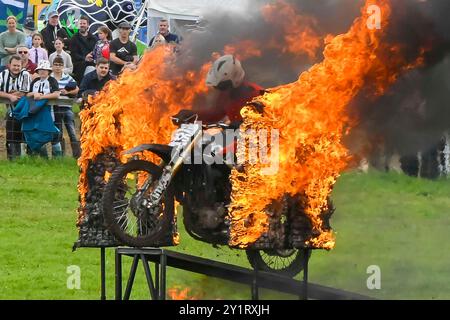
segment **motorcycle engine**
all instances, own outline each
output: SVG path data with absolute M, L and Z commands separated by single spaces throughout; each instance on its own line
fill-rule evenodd
M 197 212 L 198 221 L 200 225 L 203 229 L 215 229 L 223 223 L 226 212 L 226 208 L 225 208 L 223 203 L 218 203 L 213 207 L 201 207 L 196 210 Z

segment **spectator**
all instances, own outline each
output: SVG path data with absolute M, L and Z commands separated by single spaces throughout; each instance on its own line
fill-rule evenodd
M 32 62 L 29 58 L 29 50 L 26 46 L 22 45 L 17 47 L 17 53 L 21 58 L 22 69 L 24 69 L 28 71 L 32 77 L 35 73 L 35 68 L 36 70 L 37 65 Z
M 127 22 L 123 22 L 119 24 L 119 37 L 111 42 L 110 46 L 110 50 L 111 70 L 113 75 L 117 75 L 125 69 L 135 70 L 137 66 L 138 59 L 137 52 L 137 48 L 135 44 L 129 40 L 129 36 L 131 31 L 131 25 Z
M 48 61 L 48 55 L 47 50 L 43 47 L 44 45 L 43 38 L 41 34 L 39 33 L 34 33 L 32 37 L 32 47 L 29 51 L 29 56 L 33 62 L 37 65 L 39 65 L 40 60 L 44 60 Z
M 74 77 L 78 84 L 83 78 L 87 66 L 94 66 L 92 52 L 95 46 L 97 39 L 93 34 L 89 32 L 89 18 L 85 16 L 81 16 L 79 20 L 79 32 L 75 34 L 72 38 L 70 42 L 70 49 L 74 70 Z
M 100 26 L 97 34 L 99 39 L 96 44 L 93 51 L 93 59 L 94 63 L 96 63 L 98 58 L 103 57 L 109 60 L 110 57 L 109 50 L 110 41 L 112 40 L 112 35 L 111 31 L 108 27 L 104 26 Z
M 58 106 L 54 106 L 55 124 L 60 131 L 59 139 L 62 147 L 62 153 L 65 154 L 65 145 L 63 137 L 63 124 L 64 124 L 68 133 L 71 144 L 73 157 L 77 159 L 81 155 L 80 144 L 76 135 L 75 128 L 74 115 L 72 109 L 72 105 L 60 105 Z M 79 89 L 74 79 L 63 71 L 64 65 L 64 59 L 58 56 L 54 58 L 52 66 L 53 71 L 52 75 L 58 82 L 60 94 L 64 96 L 69 96 L 73 97 L 77 95 Z
M 52 66 L 54 61 L 55 57 L 59 56 L 63 59 L 64 63 L 64 68 L 63 72 L 66 74 L 72 74 L 73 70 L 72 58 L 71 57 L 67 52 L 63 50 L 64 44 L 63 39 L 62 39 L 58 37 L 55 41 L 55 47 L 56 51 L 52 53 L 49 57 L 49 61 Z
M 151 39 L 149 43 L 149 47 L 152 47 L 154 41 L 158 35 L 162 35 L 165 39 L 166 43 L 171 44 L 179 44 L 179 37 L 175 34 L 169 32 L 169 25 L 168 20 L 164 19 L 161 19 L 158 24 L 159 30 L 158 34 Z
M 54 44 L 55 40 L 59 37 L 64 40 L 64 49 L 68 48 L 69 41 L 69 37 L 66 30 L 59 26 L 59 15 L 57 11 L 51 11 L 48 16 L 48 21 L 46 27 L 41 30 L 41 33 L 43 37 L 45 49 L 46 47 L 50 56 L 55 50 Z
M 25 34 L 17 29 L 17 19 L 13 16 L 9 16 L 6 20 L 8 30 L 0 34 L 0 51 L 1 65 L 5 65 L 9 63 L 11 56 L 16 54 L 18 44 L 19 45 L 24 45 L 26 41 Z
M 102 57 L 97 60 L 96 70 L 86 74 L 82 81 L 78 95 L 80 98 L 84 94 L 95 94 L 103 89 L 104 85 L 109 81 L 115 79 L 115 77 L 109 73 L 110 68 L 109 67 L 109 61 Z
M 33 97 L 35 101 L 36 100 L 51 99 L 55 99 L 59 98 L 60 94 L 58 81 L 54 77 L 50 76 L 52 69 L 48 60 L 41 60 L 36 70 L 39 76 L 31 84 L 30 92 L 28 94 L 29 97 Z M 59 141 L 59 133 L 54 135 L 54 139 L 52 141 L 52 153 L 53 157 L 57 157 L 62 156 L 62 149 L 61 144 Z M 47 152 L 44 146 L 41 150 L 41 155 L 47 157 Z M 52 117 L 55 122 L 54 114 L 53 112 Z
M 13 107 L 21 97 L 25 95 L 30 89 L 31 78 L 29 73 L 22 68 L 21 57 L 17 55 L 10 56 L 9 64 L 7 69 L 0 73 L 0 97 L 9 99 L 11 103 L 7 104 L 6 125 L 6 142 L 7 156 L 9 160 L 12 160 L 21 154 L 21 149 L 20 144 L 23 140 L 21 129 L 21 123 L 12 116 L 12 111 Z
M 164 37 L 160 34 L 157 34 L 154 39 L 151 47 L 149 48 L 152 49 L 152 50 L 161 45 L 166 45 L 167 43 Z
M 32 45 L 32 36 L 35 31 L 35 26 L 34 22 L 32 18 L 27 18 L 25 22 L 23 27 L 23 31 L 26 37 L 26 39 L 25 44 L 28 49 L 31 49 Z

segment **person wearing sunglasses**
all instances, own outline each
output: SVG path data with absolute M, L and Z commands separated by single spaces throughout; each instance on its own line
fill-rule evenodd
M 37 75 L 35 75 L 35 71 L 37 67 L 37 65 L 30 60 L 32 59 L 29 59 L 29 50 L 26 46 L 22 45 L 21 45 L 17 47 L 17 53 L 21 58 L 21 60 L 22 68 L 29 72 L 32 75 L 33 79 L 37 77 Z

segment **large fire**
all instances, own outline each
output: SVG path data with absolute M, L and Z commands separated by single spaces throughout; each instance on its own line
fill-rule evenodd
M 268 230 L 268 219 L 265 211 L 271 202 L 281 199 L 287 194 L 293 196 L 301 194 L 306 198 L 305 213 L 312 225 L 314 236 L 304 244 L 309 247 L 331 249 L 335 242 L 331 229 L 324 225 L 320 215 L 327 209 L 327 199 L 339 174 L 348 165 L 349 153 L 340 140 L 357 123 L 348 116 L 347 109 L 352 99 L 364 88 L 371 88 L 374 95 L 381 94 L 402 72 L 419 64 L 421 59 L 411 62 L 404 61 L 401 47 L 380 41 L 389 24 L 390 11 L 389 0 L 367 0 L 360 18 L 356 19 L 349 31 L 345 34 L 326 38 L 324 60 L 300 75 L 296 82 L 275 88 L 257 99 L 266 106 L 263 116 L 250 107 L 245 107 L 242 111 L 244 122 L 241 128 L 245 136 L 245 129 L 278 129 L 280 134 L 279 153 L 279 170 L 274 175 L 261 175 L 262 165 L 245 163 L 242 170 L 233 170 L 231 177 L 233 190 L 229 213 L 231 223 L 230 246 L 247 247 L 259 239 Z M 89 166 L 99 155 L 107 150 L 114 150 L 116 157 L 120 157 L 120 152 L 143 143 L 167 143 L 174 128 L 169 117 L 181 109 L 192 109 L 196 96 L 207 92 L 204 81 L 210 62 L 206 61 L 201 70 L 193 70 L 182 74 L 171 72 L 174 57 L 173 50 L 161 47 L 144 55 L 137 70 L 133 72 L 126 72 L 116 81 L 110 83 L 92 102 L 92 106 L 80 113 L 82 124 L 82 155 L 79 160 L 81 171 L 78 189 L 81 199 L 78 223 L 84 218 L 88 183 L 87 171 Z M 266 6 L 262 14 L 267 21 L 281 24 L 285 37 L 282 42 L 268 41 L 262 44 L 249 39 L 230 44 L 224 48 L 224 53 L 234 53 L 242 59 L 261 56 L 262 50 L 275 48 L 283 52 L 314 57 L 318 48 L 322 45 L 320 38 L 313 30 L 314 20 L 300 15 L 281 0 L 280 7 Z M 367 9 L 373 3 L 381 7 L 383 15 L 381 30 L 369 30 L 366 24 L 369 14 Z M 151 154 L 145 154 L 149 161 L 153 159 Z M 290 18 L 283 20 L 283 14 Z
M 357 123 L 346 114 L 350 102 L 364 86 L 372 85 L 374 94 L 381 94 L 388 85 L 392 84 L 401 72 L 414 66 L 402 59 L 401 48 L 382 43 L 383 30 L 388 28 L 390 13 L 389 0 L 368 1 L 362 10 L 362 17 L 358 18 L 347 33 L 329 39 L 324 51 L 324 60 L 306 72 L 302 73 L 296 82 L 276 88 L 256 100 L 265 104 L 265 112 L 263 117 L 251 107 L 245 107 L 241 113 L 244 118 L 244 123 L 241 127 L 242 131 L 253 129 L 279 130 L 279 171 L 273 175 L 262 175 L 263 164 L 244 164 L 244 172 L 234 169 L 231 176 L 233 187 L 233 198 L 230 213 L 232 224 L 230 245 L 234 246 L 245 247 L 259 239 L 268 229 L 266 209 L 273 200 L 281 199 L 285 194 L 293 195 L 302 194 L 307 196 L 305 212 L 311 222 L 315 236 L 306 241 L 305 245 L 314 248 L 332 249 L 335 243 L 333 232 L 322 224 L 321 213 L 327 209 L 327 199 L 340 172 L 347 166 L 349 155 L 341 141 L 344 134 Z M 368 6 L 375 3 L 381 7 L 383 14 L 383 23 L 381 29 L 370 30 L 366 23 L 369 18 Z M 420 64 L 420 59 L 413 64 Z
M 86 194 L 88 190 L 87 171 L 90 161 L 95 161 L 96 157 L 108 148 L 114 148 L 117 158 L 122 151 L 144 143 L 167 143 L 174 128 L 169 117 L 181 109 L 191 107 L 194 99 L 197 95 L 207 90 L 204 81 L 209 66 L 207 62 L 200 71 L 189 71 L 184 74 L 167 76 L 170 71 L 170 61 L 173 57 L 173 50 L 164 47 L 160 47 L 144 55 L 137 71 L 133 72 L 125 72 L 117 81 L 111 82 L 93 99 L 91 108 L 80 111 L 80 116 L 82 124 L 82 136 L 81 140 L 82 154 L 78 161 L 81 170 L 78 187 L 81 199 L 81 207 L 78 218 L 79 223 L 84 216 L 83 209 L 86 203 Z M 151 161 L 153 157 L 149 152 L 146 156 Z

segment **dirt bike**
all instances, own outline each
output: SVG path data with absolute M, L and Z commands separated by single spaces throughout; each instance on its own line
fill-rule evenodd
M 226 158 L 234 153 L 235 140 L 226 145 L 215 143 L 211 137 L 221 135 L 225 129 L 230 129 L 230 124 L 218 123 L 203 125 L 197 121 L 197 115 L 190 112 L 181 112 L 172 118 L 172 122 L 177 126 L 169 145 L 151 144 L 144 144 L 123 152 L 130 155 L 146 151 L 156 154 L 162 160 L 158 165 L 144 160 L 134 159 L 117 167 L 110 176 L 104 190 L 102 203 L 104 216 L 106 225 L 115 236 L 126 245 L 138 247 L 153 246 L 163 237 L 169 233 L 174 219 L 174 199 L 178 201 L 183 209 L 183 222 L 186 230 L 194 239 L 215 245 L 228 245 L 230 224 L 227 218 L 227 207 L 230 203 L 231 185 L 229 178 L 233 164 L 228 161 L 221 163 L 209 163 L 194 161 L 197 149 L 204 158 L 206 148 L 214 155 Z M 254 248 L 246 250 L 246 255 L 252 267 L 258 270 L 281 273 L 286 276 L 294 276 L 303 269 L 305 255 L 311 251 L 288 248 L 259 250 Z M 213 130 L 218 131 L 218 134 L 209 134 Z

